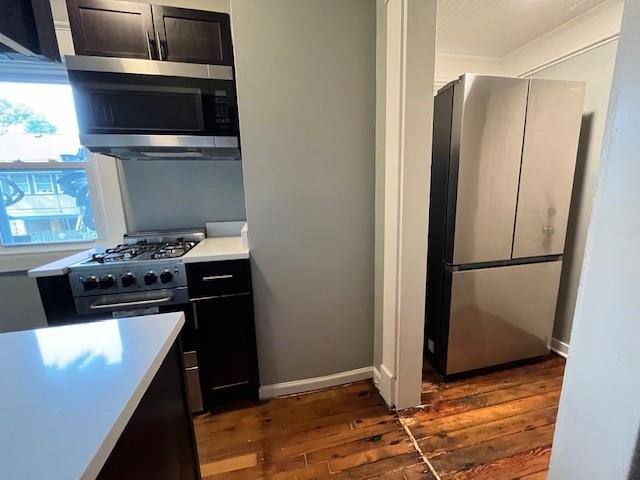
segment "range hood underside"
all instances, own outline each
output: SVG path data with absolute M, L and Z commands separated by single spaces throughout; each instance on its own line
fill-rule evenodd
M 80 135 L 80 143 L 92 152 L 110 156 L 125 160 L 239 160 L 241 156 L 237 137 L 186 136 L 166 135 L 134 135 L 91 134 L 87 135 Z

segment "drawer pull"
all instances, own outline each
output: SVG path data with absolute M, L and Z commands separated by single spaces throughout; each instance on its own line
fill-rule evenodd
M 233 275 L 231 274 L 227 274 L 223 275 L 207 276 L 202 277 L 202 281 L 211 281 L 224 279 L 228 279 L 233 278 Z

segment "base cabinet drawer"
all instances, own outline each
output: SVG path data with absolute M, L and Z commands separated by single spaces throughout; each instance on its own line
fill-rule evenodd
M 213 408 L 218 400 L 238 391 L 246 392 L 253 396 L 257 395 L 258 383 L 258 374 L 256 344 L 252 298 L 252 294 L 242 294 L 197 301 L 193 302 L 198 331 L 198 355 L 201 383 L 205 408 Z
M 250 268 L 248 260 L 231 260 L 229 261 L 222 261 L 188 264 L 186 266 L 189 295 L 191 299 L 202 299 L 216 296 L 249 293 L 251 291 L 250 278 Z

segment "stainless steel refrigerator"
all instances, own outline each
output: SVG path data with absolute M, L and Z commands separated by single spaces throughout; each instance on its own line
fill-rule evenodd
M 441 89 L 435 99 L 428 248 L 425 355 L 441 375 L 450 375 L 543 355 L 549 352 L 557 300 L 584 98 L 584 83 L 576 82 L 485 76 L 466 74 Z

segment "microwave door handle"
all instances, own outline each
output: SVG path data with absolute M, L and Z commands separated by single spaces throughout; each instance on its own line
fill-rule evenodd
M 103 104 L 101 107 L 101 108 L 103 115 L 104 123 L 105 125 L 109 125 L 109 118 L 107 114 L 107 109 L 105 105 Z

